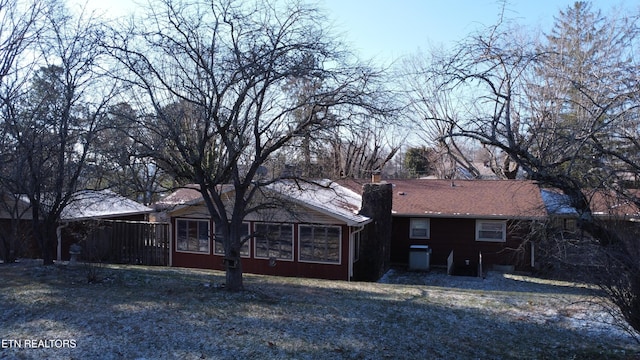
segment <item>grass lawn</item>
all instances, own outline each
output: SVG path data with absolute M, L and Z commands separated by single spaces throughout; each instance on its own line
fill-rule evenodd
M 640 346 L 630 335 L 611 324 L 610 316 L 593 302 L 600 300 L 594 290 L 579 284 L 552 282 L 533 278 L 490 273 L 486 280 L 447 277 L 441 274 L 411 274 L 393 273 L 385 278 L 387 283 L 356 283 L 245 275 L 246 292 L 230 293 L 221 289 L 225 274 L 213 271 L 154 267 L 109 265 L 89 267 L 84 265 L 43 267 L 31 260 L 18 264 L 0 264 L 0 359 L 322 359 L 640 359 Z M 87 283 L 89 273 L 98 277 L 99 282 Z

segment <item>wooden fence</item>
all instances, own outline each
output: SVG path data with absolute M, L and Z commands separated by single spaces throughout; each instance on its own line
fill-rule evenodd
M 101 221 L 99 227 L 92 232 L 91 236 L 87 236 L 85 247 L 86 251 L 85 258 L 94 261 L 98 260 L 112 263 L 169 266 L 169 224 L 134 221 Z

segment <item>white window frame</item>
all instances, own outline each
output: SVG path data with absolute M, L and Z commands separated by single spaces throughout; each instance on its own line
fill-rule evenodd
M 410 222 L 409 237 L 411 239 L 430 239 L 430 218 L 410 218 Z M 418 229 L 427 231 L 425 235 L 416 235 L 413 231 Z M 418 227 L 415 225 L 421 225 L 419 224 L 427 225 L 424 227 Z
M 340 226 L 324 225 L 300 224 L 298 226 L 298 261 L 306 263 L 315 263 L 337 265 L 341 265 L 342 255 L 342 229 Z M 338 248 L 337 261 L 326 261 L 311 259 L 303 259 L 303 255 L 302 232 L 303 228 L 311 228 L 312 233 L 315 239 L 315 231 L 323 231 L 320 229 L 324 229 L 325 233 L 329 229 L 338 229 Z M 315 246 L 315 240 L 314 243 Z
M 476 219 L 476 241 L 489 242 L 506 242 L 507 224 L 507 220 L 486 220 Z M 481 234 L 483 224 L 494 225 L 502 225 L 500 230 L 501 234 L 501 238 L 499 239 L 495 237 L 482 237 Z M 490 230 L 484 230 L 487 231 L 492 231 Z
M 175 228 L 175 251 L 181 253 L 186 253 L 206 255 L 210 255 L 212 250 L 211 247 L 211 236 L 212 232 L 210 220 L 206 219 L 184 218 L 177 218 L 175 221 L 176 230 Z M 207 251 L 189 250 L 179 249 L 178 245 L 179 243 L 179 237 L 180 227 L 179 223 L 181 222 L 190 223 L 197 223 L 199 224 L 205 222 L 207 225 L 207 232 L 208 230 L 207 239 Z M 196 229 L 198 241 L 200 241 L 200 226 L 198 225 Z M 189 228 L 187 224 L 187 246 L 188 244 L 188 235 Z
M 251 240 L 249 239 L 241 246 L 240 253 L 241 258 L 251 258 L 251 248 L 250 244 Z M 216 233 L 215 238 L 214 245 L 214 254 L 217 255 L 224 256 L 225 254 L 223 245 L 223 241 L 217 241 L 217 235 Z M 244 221 L 241 225 L 246 226 L 246 234 L 243 234 L 243 236 L 248 236 L 250 231 L 250 224 Z M 220 243 L 220 250 L 219 252 L 218 245 Z M 243 249 L 245 251 L 243 254 Z
M 280 228 L 285 227 L 290 227 L 291 239 L 291 257 L 275 257 L 274 259 L 282 261 L 294 261 L 294 253 L 295 251 L 294 236 L 295 238 L 293 224 L 283 223 L 254 223 L 254 235 L 253 239 L 254 247 L 254 258 L 259 259 L 269 259 L 274 258 L 269 256 L 265 257 L 259 255 L 258 248 L 258 243 L 265 237 L 260 234 L 257 228 L 260 226 L 279 226 Z

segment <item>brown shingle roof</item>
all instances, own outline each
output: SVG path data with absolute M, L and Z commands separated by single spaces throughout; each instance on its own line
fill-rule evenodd
M 534 181 L 514 180 L 456 180 L 412 179 L 410 180 L 387 180 L 393 187 L 393 211 L 395 215 L 419 216 L 457 217 L 508 218 L 545 218 L 546 213 L 538 185 Z M 349 186 L 354 188 L 360 185 L 351 180 Z
M 633 197 L 637 199 L 640 193 L 637 189 L 627 189 L 626 191 L 629 197 L 626 198 L 613 191 L 598 191 L 592 192 L 588 196 L 591 203 L 591 208 L 595 216 L 608 216 L 620 218 L 626 218 L 637 219 L 640 214 L 638 207 L 632 200 Z

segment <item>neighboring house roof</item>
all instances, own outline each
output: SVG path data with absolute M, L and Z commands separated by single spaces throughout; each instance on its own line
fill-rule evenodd
M 490 180 L 488 179 L 495 180 L 499 179 L 495 173 L 494 173 L 490 166 L 488 166 L 485 162 L 479 161 L 474 161 L 470 163 L 472 164 L 479 173 L 481 179 Z M 463 167 L 459 166 L 456 166 L 456 170 L 455 174 L 457 178 L 469 180 L 473 180 L 474 176 L 467 170 Z
M 173 207 L 195 203 L 199 202 L 202 198 L 201 194 L 194 185 L 181 188 L 177 189 L 154 204 L 155 209 L 168 209 Z
M 584 191 L 590 203 L 592 214 L 596 216 L 617 217 L 636 219 L 640 218 L 640 210 L 630 199 L 619 196 L 613 192 L 603 191 Z M 556 189 L 542 189 L 541 194 L 547 210 L 550 215 L 561 216 L 579 216 L 578 211 L 571 205 L 569 196 Z M 630 190 L 631 194 L 636 193 L 635 196 L 640 195 L 637 190 Z
M 467 218 L 536 219 L 545 217 L 546 213 L 538 185 L 534 181 L 516 180 L 456 180 L 424 179 L 408 179 L 406 180 L 387 180 L 393 187 L 393 214 L 397 216 L 461 217 Z M 361 186 L 361 183 L 353 182 L 348 187 Z
M 61 215 L 61 220 L 66 221 L 75 221 L 88 219 L 107 218 L 111 218 L 136 215 L 151 213 L 152 209 L 115 193 L 109 190 L 102 190 L 98 191 L 92 190 L 83 190 L 74 194 L 71 202 L 63 211 Z
M 575 208 L 570 205 L 570 201 L 568 196 L 556 190 L 548 189 L 541 189 L 541 195 L 547 211 L 549 215 L 566 216 L 577 216 L 578 214 Z
M 199 190 L 199 186 L 194 184 L 189 184 L 177 189 L 154 204 L 155 210 L 174 210 L 181 207 L 202 203 L 202 196 Z M 233 186 L 228 185 L 217 186 L 221 193 L 226 193 L 233 190 Z
M 3 193 L 0 205 L 0 219 L 15 219 L 30 220 L 31 218 L 30 204 L 23 196 L 5 193 Z
M 603 216 L 629 218 L 627 219 L 636 220 L 640 218 L 640 210 L 636 204 L 630 199 L 619 195 L 612 191 L 598 191 L 591 194 L 590 199 L 593 214 L 597 216 Z M 638 197 L 638 190 L 629 190 L 626 192 L 633 196 Z
M 61 216 L 61 221 L 75 221 L 89 219 L 122 217 L 136 215 L 151 213 L 153 209 L 121 196 L 109 190 L 81 190 L 74 194 L 71 201 L 63 210 Z M 20 218 L 24 220 L 31 220 L 30 201 L 26 196 L 22 195 L 18 197 L 12 196 L 5 196 L 4 200 L 7 205 L 12 206 L 16 205 L 16 200 L 21 215 Z M 11 218 L 6 208 L 2 207 L 0 210 L 0 219 L 7 219 Z
M 363 225 L 371 221 L 368 217 L 358 214 L 361 204 L 361 196 L 353 191 L 328 180 L 312 181 L 297 181 L 283 180 L 264 186 L 265 191 L 272 191 L 281 199 L 293 202 L 344 222 L 350 226 Z M 172 211 L 203 202 L 201 194 L 195 186 L 186 186 L 175 191 L 155 204 L 157 209 Z M 223 192 L 234 191 L 231 186 L 226 185 L 221 188 Z

